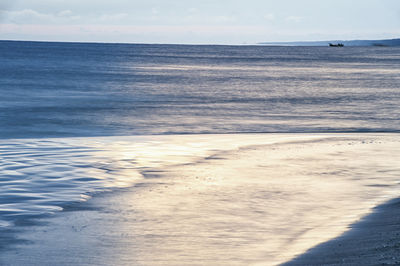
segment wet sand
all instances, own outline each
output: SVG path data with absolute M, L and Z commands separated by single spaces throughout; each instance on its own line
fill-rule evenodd
M 295 259 L 282 265 L 288 266 L 295 265 L 400 265 L 400 199 L 396 199 L 374 209 L 374 213 L 364 217 L 361 221 L 351 225 L 351 230 L 343 235 L 326 243 L 321 244 Z
M 398 162 L 400 151 L 400 140 L 397 134 L 331 134 L 310 136 L 298 134 L 277 136 L 266 135 L 210 136 L 203 141 L 197 156 L 190 156 L 194 143 L 199 143 L 195 136 L 187 136 L 190 145 L 172 145 L 175 157 L 170 158 L 171 145 L 154 158 L 157 148 L 146 147 L 148 154 L 143 154 L 141 167 L 124 171 L 125 176 L 129 177 L 129 171 L 135 174 L 135 183 L 130 188 L 115 188 L 110 191 L 96 194 L 87 202 L 64 205 L 62 210 L 36 224 L 18 228 L 22 232 L 15 238 L 23 241 L 2 252 L 0 261 L 5 265 L 275 265 L 290 261 L 313 247 L 338 237 L 350 229 L 349 225 L 353 224 L 372 211 L 374 207 L 398 196 L 400 168 Z M 102 151 L 97 160 L 111 156 L 115 162 L 132 154 L 138 159 L 137 152 L 130 151 L 128 137 L 118 150 L 108 141 L 112 148 L 110 152 Z M 142 179 L 137 178 L 137 171 L 142 175 Z M 318 263 L 318 259 L 310 259 L 309 261 Z M 105 140 L 98 140 L 100 146 Z M 383 236 L 386 242 L 391 239 Z

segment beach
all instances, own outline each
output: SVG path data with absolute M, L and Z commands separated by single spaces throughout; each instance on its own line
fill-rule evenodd
M 362 230 L 375 233 L 368 241 L 379 246 L 381 241 L 398 241 L 398 237 L 387 238 L 391 228 L 369 220 L 368 215 L 388 218 L 382 222 L 391 224 L 397 218 L 387 213 L 397 213 L 396 204 L 389 204 L 388 211 L 370 214 L 378 210 L 374 208 L 398 197 L 399 179 L 400 138 L 398 134 L 367 133 L 349 134 L 240 134 L 78 138 L 22 140 L 7 140 L 8 157 L 3 152 L 3 159 L 24 164 L 36 157 L 43 161 L 40 168 L 22 166 L 12 171 L 19 173 L 46 175 L 54 172 L 55 165 L 75 168 L 64 172 L 59 168 L 58 175 L 59 183 L 66 177 L 69 185 L 78 182 L 80 170 L 94 180 L 85 183 L 87 192 L 81 192 L 82 186 L 72 187 L 67 194 L 77 199 L 56 203 L 61 209 L 46 211 L 40 216 L 25 216 L 4 222 L 17 224 L 1 243 L 1 264 L 6 265 L 259 265 L 278 265 L 290 261 L 296 265 L 316 265 L 320 262 L 346 264 L 346 259 L 338 262 L 333 259 L 341 252 L 340 248 L 316 248 L 307 253 L 310 249 L 339 237 L 355 238 L 358 234 L 352 231 Z M 353 248 L 354 256 L 363 258 L 366 266 L 371 261 L 364 251 Z M 66 147 L 80 147 L 79 152 L 64 152 Z M 29 206 L 30 202 L 21 200 L 19 207 Z M 381 254 L 377 248 L 371 256 L 375 258 Z M 12 144 L 18 149 L 18 154 L 12 151 Z M 367 215 L 366 222 L 357 223 Z M 350 264 L 358 261 L 349 260 Z
M 400 265 L 400 203 L 398 198 L 373 209 L 373 213 L 363 218 L 361 221 L 351 225 L 351 230 L 343 235 L 326 243 L 324 243 L 314 248 L 305 254 L 284 265 L 379 265 Z

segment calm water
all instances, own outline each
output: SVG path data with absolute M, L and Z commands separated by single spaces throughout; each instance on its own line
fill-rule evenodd
M 79 136 L 202 133 L 278 132 L 359 132 L 370 131 L 389 132 L 400 131 L 400 107 L 400 48 L 366 47 L 347 47 L 341 48 L 315 47 L 209 46 L 97 44 L 10 42 L 0 42 L 0 138 L 11 138 Z

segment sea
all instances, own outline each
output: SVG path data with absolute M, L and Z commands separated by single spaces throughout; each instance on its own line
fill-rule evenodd
M 400 66 L 400 47 L 285 47 L 251 46 L 179 45 L 67 43 L 0 41 L 0 138 L 25 138 L 173 134 L 304 132 L 399 132 Z
M 77 43 L 12 41 L 0 41 L 0 251 L 21 240 L 20 229 L 36 223 L 38 219 L 59 213 L 77 203 L 86 201 L 98 193 L 133 186 L 145 178 L 153 178 L 158 175 L 153 169 L 195 161 L 208 156 L 217 150 L 238 148 L 230 141 L 223 142 L 224 136 L 245 136 L 250 133 L 290 134 L 299 133 L 309 136 L 332 133 L 400 133 L 400 47 L 313 47 L 190 45 Z M 257 144 L 262 138 L 258 137 L 245 142 L 249 145 Z

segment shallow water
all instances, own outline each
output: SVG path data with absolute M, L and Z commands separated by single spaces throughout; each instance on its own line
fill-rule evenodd
M 284 262 L 314 246 L 339 235 L 376 205 L 398 196 L 400 186 L 398 160 L 400 156 L 400 140 L 398 134 L 377 135 L 373 134 L 331 134 L 319 135 L 289 134 L 283 135 L 265 134 L 249 135 L 209 135 L 146 137 L 61 139 L 52 141 L 54 146 L 67 145 L 85 146 L 86 150 L 75 154 L 69 153 L 69 164 L 78 170 L 83 165 L 91 165 L 84 170 L 95 175 L 85 185 L 92 191 L 106 187 L 122 187 L 128 185 L 132 188 L 98 195 L 86 203 L 73 204 L 72 198 L 63 198 L 64 211 L 45 217 L 46 226 L 33 226 L 16 237 L 29 242 L 2 253 L 2 260 L 7 266 L 10 261 L 20 265 L 207 265 L 272 265 Z M 82 187 L 74 177 L 74 172 L 70 170 L 59 176 L 59 184 L 71 184 L 67 188 L 60 186 L 60 191 L 67 191 L 78 200 Z M 50 162 L 56 151 L 48 155 L 41 149 L 35 152 L 19 154 L 20 158 L 43 154 Z M 26 199 L 19 204 L 26 206 L 36 204 Z M 32 141 L 18 140 L 19 144 L 32 145 Z M 29 193 L 30 186 L 19 194 Z M 97 164 L 86 164 L 91 158 Z M 25 213 L 23 219 L 29 219 L 29 214 Z M 74 165 L 75 160 L 80 160 L 80 165 Z M 83 152 L 88 158 L 80 156 Z
M 122 137 L 83 138 L 41 139 L 13 139 L 0 141 L 0 169 L 1 173 L 0 202 L 0 226 L 24 223 L 29 219 L 60 211 L 64 205 L 85 200 L 93 193 L 104 191 L 113 188 L 130 187 L 144 179 L 156 175 L 158 170 L 170 165 L 178 165 L 192 162 L 209 155 L 216 151 L 231 149 L 242 145 L 270 142 L 279 138 L 272 136 L 268 138 L 257 136 L 236 136 L 192 135 L 194 136 Z

